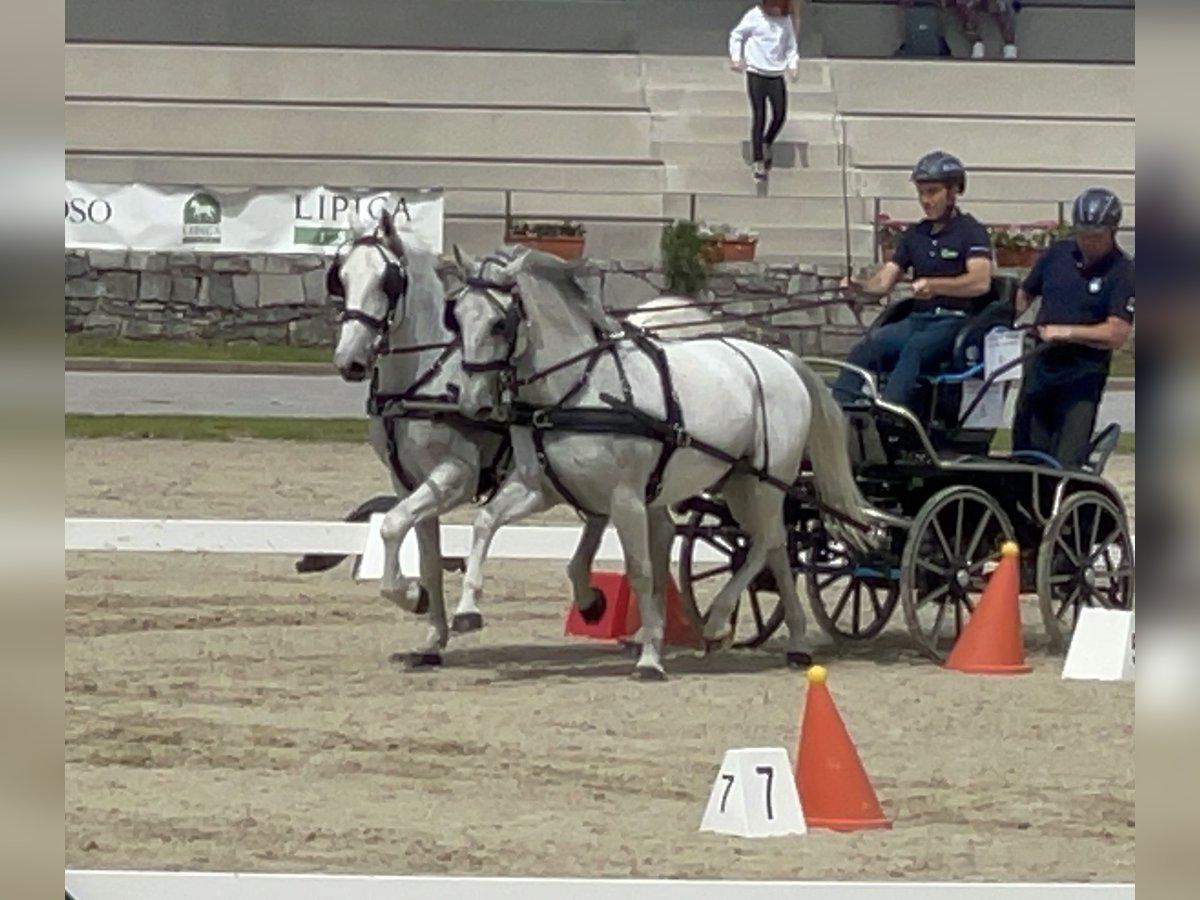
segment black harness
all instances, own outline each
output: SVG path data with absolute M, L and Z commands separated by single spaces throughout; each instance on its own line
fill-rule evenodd
M 458 399 L 453 393 L 423 394 L 422 390 L 434 380 L 461 345 L 461 340 L 396 347 L 391 347 L 389 335 L 398 310 L 402 309 L 401 320 L 407 313 L 407 293 L 409 281 L 402 255 L 397 261 L 391 258 L 383 236 L 372 234 L 358 238 L 350 246 L 374 246 L 386 262 L 380 287 L 388 303 L 383 318 L 373 316 L 363 310 L 342 308 L 338 322 L 357 320 L 377 335 L 379 346 L 373 368 L 366 405 L 367 415 L 383 420 L 389 468 L 409 493 L 416 489 L 417 483 L 404 468 L 400 460 L 394 427 L 395 421 L 403 419 L 436 421 L 499 433 L 502 439 L 495 456 L 481 471 L 475 494 L 476 500 L 493 495 L 501 483 L 500 473 L 511 466 L 511 441 L 507 427 L 466 417 L 455 409 Z M 443 350 L 432 363 L 402 392 L 384 392 L 380 390 L 380 359 L 387 356 L 424 352 L 433 349 Z M 326 288 L 329 295 L 344 299 L 345 289 L 340 275 L 341 253 L 340 247 L 326 274 Z

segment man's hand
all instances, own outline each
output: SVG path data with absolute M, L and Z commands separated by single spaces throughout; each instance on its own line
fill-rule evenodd
M 913 296 L 920 299 L 928 299 L 934 296 L 934 294 L 927 279 L 925 278 L 918 278 L 913 282 L 912 287 Z
M 798 66 L 794 65 L 788 68 L 788 74 L 790 81 L 794 83 L 798 81 L 799 75 L 799 71 Z
M 732 71 L 740 73 L 745 71 L 746 65 L 742 60 L 731 60 L 729 66 Z
M 1071 339 L 1072 327 L 1068 325 L 1063 325 L 1047 324 L 1038 327 L 1038 334 L 1042 341 L 1066 341 Z

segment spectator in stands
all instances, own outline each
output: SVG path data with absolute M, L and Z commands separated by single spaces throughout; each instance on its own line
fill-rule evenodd
M 944 35 L 942 20 L 942 10 L 945 0 L 897 0 L 902 8 L 901 31 L 904 39 L 894 55 L 904 57 L 948 57 L 952 54 Z
M 746 12 L 730 33 L 729 44 L 730 65 L 734 71 L 746 73 L 751 112 L 751 142 L 753 158 L 753 176 L 757 182 L 764 180 L 772 163 L 772 146 L 785 122 L 787 110 L 787 92 L 784 77 L 785 71 L 794 81 L 798 76 L 798 53 L 796 31 L 793 25 L 794 10 L 791 0 L 762 0 Z M 766 114 L 768 101 L 771 107 L 771 119 L 768 126 Z
M 887 297 L 905 271 L 912 269 L 913 306 L 909 316 L 871 330 L 848 354 L 848 362 L 877 375 L 888 374 L 881 396 L 884 400 L 913 410 L 916 405 L 920 375 L 930 372 L 951 355 L 954 339 L 966 316 L 991 289 L 992 249 L 987 231 L 973 216 L 960 210 L 956 202 L 966 187 L 966 171 L 960 159 L 939 149 L 920 158 L 911 175 L 926 218 L 908 227 L 897 242 L 893 257 L 865 285 L 847 277 L 843 285 L 875 297 Z M 859 395 L 860 375 L 844 369 L 832 386 L 840 403 L 852 403 Z
M 995 20 L 1004 40 L 1003 55 L 1004 59 L 1017 59 L 1017 50 L 1015 36 L 1016 15 L 1021 5 L 1020 0 L 943 0 L 944 4 L 957 14 L 965 37 L 972 44 L 971 57 L 978 59 L 983 58 L 985 50 L 980 31 L 980 18 L 983 13 L 989 13 Z
M 1122 217 L 1122 205 L 1114 193 L 1104 188 L 1090 188 L 1076 197 L 1071 211 L 1075 237 L 1052 244 L 1038 259 L 1019 290 L 1016 301 L 1018 315 L 1038 296 L 1043 299 L 1035 322 L 1039 342 L 1050 344 L 1027 363 L 1013 424 L 1013 449 L 1045 452 L 1066 467 L 1080 467 L 1086 462 L 1098 408 L 1107 379 L 1113 349 L 1121 347 L 1130 335 L 1134 312 L 1134 265 L 1116 244 L 1116 233 Z

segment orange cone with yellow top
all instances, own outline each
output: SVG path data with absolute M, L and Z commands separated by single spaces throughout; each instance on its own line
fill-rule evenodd
M 794 777 L 808 827 L 845 831 L 878 828 L 890 828 L 891 824 L 884 814 L 855 747 L 837 710 L 826 684 L 826 670 L 819 665 L 808 669 L 808 687 L 797 750 Z
M 1002 545 L 1000 562 L 985 586 L 981 600 L 959 636 L 945 662 L 945 668 L 971 674 L 1021 674 L 1031 672 L 1033 667 L 1026 665 L 1019 602 L 1020 580 L 1018 544 L 1010 541 Z

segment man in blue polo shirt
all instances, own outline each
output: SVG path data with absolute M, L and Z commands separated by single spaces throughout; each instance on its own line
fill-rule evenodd
M 1134 265 L 1116 244 L 1115 236 L 1122 217 L 1122 206 L 1115 194 L 1104 188 L 1089 188 L 1076 198 L 1071 209 L 1075 238 L 1056 242 L 1040 256 L 1018 292 L 1016 302 L 1018 315 L 1039 295 L 1043 300 L 1035 323 L 1039 342 L 1045 346 L 1027 363 L 1013 425 L 1013 449 L 1045 452 L 1065 466 L 1076 468 L 1085 463 L 1099 404 L 1105 386 L 1113 350 L 1123 345 L 1130 335 L 1134 313 Z
M 910 409 L 915 405 L 920 375 L 931 372 L 952 353 L 953 341 L 966 316 L 975 309 L 978 299 L 990 291 L 992 275 L 992 250 L 986 229 L 971 215 L 958 209 L 957 200 L 965 191 L 967 173 L 960 159 L 939 149 L 923 156 L 910 175 L 926 218 L 903 231 L 891 259 L 865 284 L 848 279 L 843 283 L 861 293 L 877 297 L 888 296 L 903 273 L 912 270 L 913 311 L 903 319 L 871 330 L 848 354 L 848 362 L 879 375 L 889 373 L 882 391 L 882 399 Z M 853 402 L 860 394 L 861 377 L 845 369 L 833 384 L 834 395 L 843 404 Z

